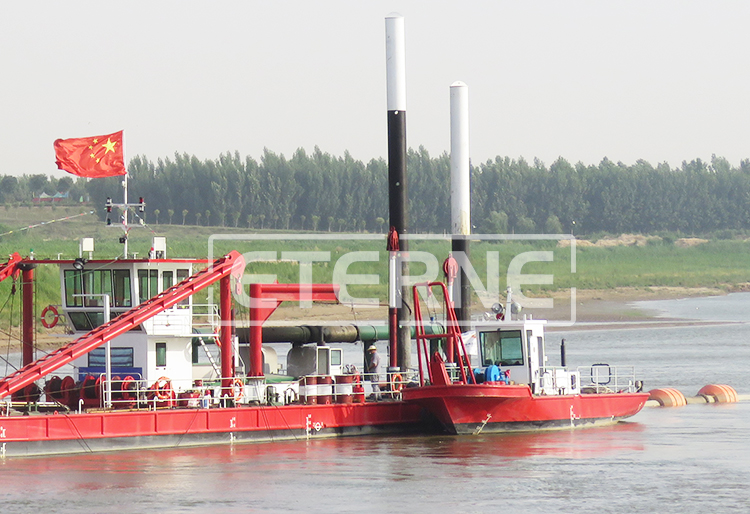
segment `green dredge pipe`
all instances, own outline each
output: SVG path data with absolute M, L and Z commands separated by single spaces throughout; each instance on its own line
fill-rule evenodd
M 389 339 L 389 330 L 387 325 L 368 325 L 316 326 L 302 325 L 304 326 L 291 326 L 263 327 L 263 343 L 282 342 L 294 343 L 333 342 L 353 342 L 360 341 L 367 342 L 384 341 Z M 249 343 L 249 329 L 242 327 L 235 330 L 240 343 Z M 430 334 L 436 334 L 445 332 L 445 328 L 439 324 L 425 325 L 425 333 Z M 415 338 L 415 327 L 411 327 L 411 337 Z

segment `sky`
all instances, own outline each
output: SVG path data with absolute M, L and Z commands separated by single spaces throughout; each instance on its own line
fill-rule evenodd
M 750 3 L 742 1 L 541 0 L 409 1 L 179 1 L 73 1 L 3 2 L 0 6 L 0 175 L 47 174 L 66 175 L 55 168 L 54 139 L 92 136 L 124 130 L 126 160 L 140 154 L 153 161 L 184 153 L 211 160 L 228 151 L 260 160 L 265 149 L 290 157 L 299 148 L 342 156 L 346 151 L 361 161 L 387 157 L 385 49 L 385 18 L 393 11 L 405 16 L 407 145 L 413 148 L 424 147 L 434 157 L 450 150 L 450 85 L 457 80 L 469 85 L 470 153 L 473 164 L 500 156 L 542 160 L 547 166 L 561 156 L 572 163 L 598 164 L 604 157 L 630 165 L 642 158 L 654 165 L 665 162 L 676 168 L 684 161 L 722 156 L 735 166 L 750 156 L 750 45 L 747 39 Z

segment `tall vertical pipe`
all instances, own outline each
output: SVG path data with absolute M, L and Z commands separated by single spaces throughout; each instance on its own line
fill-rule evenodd
M 387 86 L 388 147 L 389 216 L 390 226 L 394 228 L 399 239 L 399 250 L 402 256 L 408 252 L 406 236 L 407 230 L 407 203 L 406 158 L 407 154 L 406 139 L 406 103 L 404 18 L 400 14 L 392 13 L 386 17 L 386 64 Z M 411 336 L 408 324 L 409 312 L 403 301 L 408 295 L 408 288 L 402 287 L 401 292 L 402 301 L 398 302 L 399 306 L 396 313 L 398 328 L 397 346 L 398 350 L 397 365 L 403 369 L 410 367 L 411 345 Z M 400 263 L 401 271 L 396 277 L 391 276 L 388 280 L 399 280 L 400 276 L 408 274 L 408 263 L 403 258 Z M 396 309 L 393 303 L 389 309 Z M 393 310 L 389 314 L 393 320 Z
M 231 398 L 234 397 L 233 387 L 234 369 L 234 360 L 232 334 L 232 327 L 233 323 L 232 308 L 231 275 L 226 275 L 220 279 L 220 311 L 221 323 L 219 337 L 221 344 L 221 367 L 223 395 L 227 395 Z
M 31 264 L 25 263 L 21 265 L 22 295 L 22 357 L 23 367 L 34 361 L 34 268 L 37 264 Z
M 451 208 L 452 230 L 452 250 L 459 263 L 468 263 L 469 253 L 469 237 L 471 233 L 469 131 L 468 86 L 462 82 L 456 81 L 450 87 L 451 150 Z M 463 266 L 459 266 L 460 271 L 454 284 L 453 298 L 456 305 L 456 316 L 462 331 L 470 330 L 471 308 L 471 294 L 470 285 Z
M 249 287 L 250 304 L 249 315 L 250 325 L 249 329 L 250 351 L 250 355 L 249 376 L 260 377 L 264 376 L 263 369 L 262 336 L 262 324 L 264 320 L 262 316 L 260 307 L 262 300 L 262 285 L 257 283 L 251 283 Z

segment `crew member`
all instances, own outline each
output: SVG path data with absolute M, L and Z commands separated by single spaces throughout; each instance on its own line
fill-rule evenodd
M 373 344 L 367 348 L 367 356 L 365 364 L 366 379 L 370 381 L 372 385 L 373 394 L 376 400 L 378 399 L 380 390 L 379 385 L 379 376 L 380 356 L 378 355 L 376 346 Z

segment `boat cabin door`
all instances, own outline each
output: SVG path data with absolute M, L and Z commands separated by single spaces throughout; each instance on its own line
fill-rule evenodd
M 341 374 L 343 353 L 342 349 L 327 347 L 329 346 L 316 346 L 316 374 L 325 376 Z

